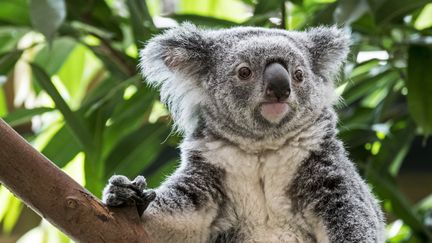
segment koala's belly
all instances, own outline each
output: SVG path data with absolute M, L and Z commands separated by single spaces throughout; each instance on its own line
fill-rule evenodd
M 234 239 L 239 238 L 234 242 L 314 242 L 306 236 L 311 234 L 303 227 L 306 223 L 302 222 L 302 219 L 292 211 L 291 201 L 287 191 L 300 163 L 304 159 L 304 155 L 294 149 L 289 149 L 289 153 L 285 151 L 256 155 L 243 153 L 229 148 L 225 148 L 214 153 L 216 156 L 209 160 L 226 170 L 226 179 L 225 184 L 229 201 L 228 211 L 227 214 L 231 223 L 237 230 L 234 231 L 237 236 L 233 236 Z
M 294 215 L 291 209 L 291 204 L 288 196 L 281 187 L 277 187 L 273 188 L 268 184 L 272 179 L 261 178 L 257 177 L 253 178 L 244 177 L 236 175 L 228 175 L 227 179 L 228 191 L 231 207 L 229 212 L 232 222 L 238 230 L 234 238 L 238 238 L 238 242 L 310 242 L 314 241 L 307 237 L 309 234 L 302 225 L 304 223 L 298 215 Z M 247 168 L 242 171 L 247 173 Z

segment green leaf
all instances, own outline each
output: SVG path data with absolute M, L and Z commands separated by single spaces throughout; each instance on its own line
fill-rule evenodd
M 121 80 L 122 80 L 126 79 L 132 75 L 131 72 L 132 65 L 129 63 L 123 62 L 121 63 L 122 65 L 110 55 L 107 51 L 100 47 L 91 46 L 87 46 L 96 56 L 100 60 L 101 60 L 107 70 L 109 70 L 112 75 Z M 136 69 L 136 66 L 133 66 L 134 70 Z
M 87 91 L 89 83 L 95 78 L 98 78 L 97 74 L 102 75 L 104 74 L 100 71 L 103 66 L 100 60 L 95 56 L 93 52 L 84 45 L 78 44 L 74 48 L 67 57 L 63 64 L 58 71 L 57 74 L 60 79 L 68 91 L 70 96 L 70 105 L 74 108 L 79 106 L 84 96 Z
M 104 175 L 105 171 L 105 165 L 103 160 L 102 160 L 103 132 L 105 128 L 106 121 L 110 112 L 106 112 L 105 107 L 101 108 L 91 115 L 88 120 L 91 124 L 91 128 L 93 132 L 94 136 L 95 145 L 93 149 L 86 152 L 85 160 L 84 164 L 86 188 L 99 197 L 101 195 L 103 187 L 105 183 L 105 179 Z
M 64 0 L 30 0 L 30 15 L 32 26 L 46 37 L 49 42 L 51 42 L 54 36 L 54 34 L 61 25 L 65 19 L 66 15 L 66 6 Z
M 156 28 L 154 24 L 147 7 L 146 1 L 136 0 L 127 0 L 127 4 L 130 14 L 130 20 L 137 47 L 141 46 L 139 41 L 143 41 L 148 40 L 151 36 L 152 32 L 154 32 Z
M 0 53 L 4 53 L 9 52 L 12 50 L 16 49 L 17 44 L 20 39 L 29 31 L 29 28 L 25 27 L 13 26 L 0 26 Z
M 430 67 L 432 67 L 432 46 L 411 45 L 409 48 L 408 67 L 408 77 L 407 84 L 408 92 L 408 108 L 414 120 L 420 128 L 423 134 L 427 136 L 432 133 L 432 74 L 430 71 Z
M 48 107 L 39 107 L 37 108 L 29 109 L 25 109 L 23 108 L 15 110 L 4 117 L 3 116 L 4 121 L 8 123 L 12 127 L 20 125 L 31 121 L 31 120 L 34 116 L 43 114 L 43 113 L 52 111 L 55 109 Z
M 411 120 L 404 118 L 392 125 L 390 130 L 390 134 L 387 135 L 384 140 L 380 141 L 381 143 L 381 148 L 377 156 L 374 156 L 372 160 L 372 167 L 369 169 L 376 171 L 381 171 L 386 170 L 396 177 L 401 164 L 407 153 L 415 136 L 415 133 L 411 132 L 416 128 Z
M 157 96 L 155 92 L 148 87 L 138 87 L 137 91 L 131 98 L 127 100 L 123 100 L 119 103 L 116 103 L 116 106 L 114 112 L 111 117 L 110 124 L 107 128 L 105 132 L 104 138 L 105 140 L 104 149 L 109 151 L 112 147 L 114 145 L 125 136 L 133 132 L 147 122 L 147 117 L 148 117 L 153 106 L 153 103 Z
M 14 196 L 15 195 L 10 194 L 9 199 L 7 204 L 8 208 L 3 220 L 3 231 L 6 233 L 11 233 L 15 226 L 18 220 L 23 207 L 23 205 L 19 199 Z
M 369 74 L 365 77 L 359 77 L 357 80 L 353 78 L 353 82 L 349 83 L 349 85 L 344 91 L 343 96 L 345 100 L 346 104 L 351 104 L 361 98 L 368 95 L 372 92 L 379 88 L 382 88 L 390 84 L 399 77 L 397 73 L 392 70 L 386 70 L 378 74 Z
M 91 113 L 103 105 L 114 101 L 116 104 L 122 100 L 123 100 L 123 95 L 125 90 L 129 85 L 133 85 L 138 86 L 142 81 L 138 74 L 128 79 L 120 82 L 112 77 L 109 77 L 105 79 L 95 88 L 86 94 L 81 104 L 81 108 L 83 108 L 86 110 L 86 114 Z
M 250 6 L 254 5 L 254 0 L 241 0 L 242 2 L 248 5 L 252 5 Z
M 44 67 L 48 75 L 53 75 L 61 68 L 71 52 L 77 44 L 74 40 L 68 37 L 62 37 L 54 40 L 51 46 L 46 45 L 38 52 L 33 62 L 38 65 Z
M 338 3 L 336 2 L 329 4 L 315 13 L 312 17 L 311 24 L 314 25 L 327 25 L 334 24 L 334 14 L 338 6 Z
M 29 25 L 30 23 L 28 12 L 29 7 L 27 1 L 25 0 L 0 0 L 0 23 L 2 22 L 6 22 L 7 24 L 20 25 Z
M 395 20 L 400 20 L 404 16 L 408 14 L 412 11 L 416 9 L 420 8 L 431 2 L 428 0 L 368 0 L 369 4 L 374 15 L 375 20 L 377 24 L 382 25 L 386 24 L 391 21 L 397 19 Z
M 432 3 L 428 3 L 423 9 L 420 14 L 417 18 L 414 25 L 416 29 L 421 30 L 426 29 L 432 27 Z
M 48 158 L 61 168 L 65 166 L 69 162 L 82 150 L 82 146 L 76 140 L 71 130 L 66 126 L 62 126 L 53 136 L 42 150 L 41 152 Z
M 333 12 L 334 18 L 336 23 L 341 24 L 350 24 L 358 19 L 368 11 L 369 9 L 367 0 L 340 0 L 338 5 L 334 13 Z
M 68 22 L 78 21 L 86 24 L 90 26 L 95 27 L 102 30 L 114 40 L 121 40 L 123 37 L 122 31 L 120 27 L 122 25 L 119 17 L 113 14 L 113 12 L 107 4 L 107 1 L 97 0 L 99 1 L 77 0 L 66 0 L 67 18 Z
M 62 97 L 51 81 L 49 77 L 44 70 L 35 64 L 30 64 L 33 73 L 40 86 L 45 90 L 55 103 L 56 107 L 62 114 L 67 124 L 71 129 L 74 133 L 75 137 L 80 143 L 87 151 L 91 151 L 93 147 L 92 137 L 90 133 L 79 116 L 72 112 L 72 111 Z
M 0 201 L 5 203 L 0 204 L 0 222 L 2 221 L 7 212 L 8 206 L 8 201 L 11 194 L 5 187 L 0 185 Z
M 23 51 L 18 50 L 14 50 L 5 54 L 0 55 L 0 75 L 7 75 L 11 69 L 15 66 L 15 64 L 19 59 L 21 56 L 23 52 Z
M 107 159 L 107 175 L 108 177 L 113 174 L 121 174 L 132 177 L 135 176 L 153 161 L 157 156 L 163 147 L 161 143 L 168 134 L 170 130 L 166 128 L 166 124 L 155 123 L 147 125 L 139 129 L 123 139 L 111 152 Z
M 216 27 L 225 28 L 233 27 L 238 25 L 238 23 L 231 21 L 223 19 L 220 19 L 212 17 L 200 15 L 192 14 L 174 14 L 167 16 L 174 19 L 181 23 L 182 22 L 188 21 L 200 26 L 204 26 L 214 28 Z
M 272 14 L 270 13 L 264 13 L 266 14 L 261 14 L 255 15 L 251 17 L 244 22 L 243 21 L 242 25 L 247 26 L 262 26 L 268 23 L 270 17 L 272 17 Z
M 173 159 L 169 161 L 168 161 L 156 171 L 151 174 L 152 175 L 146 176 L 148 183 L 148 187 L 151 188 L 155 188 L 159 186 L 165 179 L 175 171 L 179 164 L 178 159 Z
M 3 87 L 2 86 L 0 82 L 0 117 L 2 117 L 6 115 L 8 111 L 6 101 L 6 99 Z
M 290 0 L 291 3 L 292 1 L 292 3 L 300 6 L 303 5 L 303 0 Z
M 282 5 L 286 1 L 282 0 L 259 0 L 255 7 L 254 14 L 254 15 L 263 14 L 269 12 L 275 11 L 280 9 Z
M 408 201 L 400 191 L 391 181 L 389 174 L 379 173 L 373 170 L 369 170 L 368 177 L 369 181 L 373 183 L 374 187 L 374 191 L 378 194 L 381 199 L 387 199 L 391 202 L 392 210 L 395 214 L 395 215 L 401 219 L 408 225 L 412 228 L 414 232 L 428 242 L 427 239 L 432 241 L 432 235 L 431 233 L 422 222 L 419 217 L 414 211 L 412 207 Z

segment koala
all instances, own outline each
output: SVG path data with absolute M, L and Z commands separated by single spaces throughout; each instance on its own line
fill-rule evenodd
M 160 89 L 161 99 L 170 110 L 176 129 L 185 136 L 181 144 L 181 163 L 174 173 L 156 189 L 147 189 L 144 177 L 139 176 L 132 181 L 121 175 L 112 176 L 103 193 L 103 202 L 110 206 L 119 206 L 134 201 L 145 210 L 142 215 L 142 225 L 155 242 L 299 242 L 384 242 L 384 225 L 383 214 L 378 203 L 350 160 L 342 143 L 337 137 L 337 117 L 333 107 L 339 97 L 335 94 L 334 81 L 349 52 L 350 34 L 336 27 L 316 27 L 303 32 L 253 27 L 237 27 L 219 30 L 208 30 L 186 23 L 153 37 L 140 53 L 140 67 L 147 82 Z

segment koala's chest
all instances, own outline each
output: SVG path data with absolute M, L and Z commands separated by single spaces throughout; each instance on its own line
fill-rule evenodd
M 257 154 L 249 154 L 227 147 L 216 152 L 217 156 L 212 158 L 212 162 L 225 169 L 226 173 L 226 177 L 225 184 L 229 201 L 229 212 L 227 212 L 232 221 L 236 221 L 242 229 L 243 233 L 258 241 L 261 238 L 276 237 L 275 241 L 282 239 L 288 240 L 297 230 L 298 220 L 291 209 L 291 201 L 288 194 L 288 190 L 296 173 L 298 167 L 308 154 L 303 150 L 296 148 L 287 148 L 269 153 Z

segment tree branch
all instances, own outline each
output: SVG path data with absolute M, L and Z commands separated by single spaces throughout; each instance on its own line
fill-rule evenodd
M 4 122 L 0 118 L 0 182 L 16 195 L 41 216 L 49 221 L 75 241 L 82 242 L 151 242 L 148 237 L 143 227 L 135 206 L 120 208 L 109 208 L 102 204 L 99 200 L 62 171 L 44 156 L 37 151 Z

